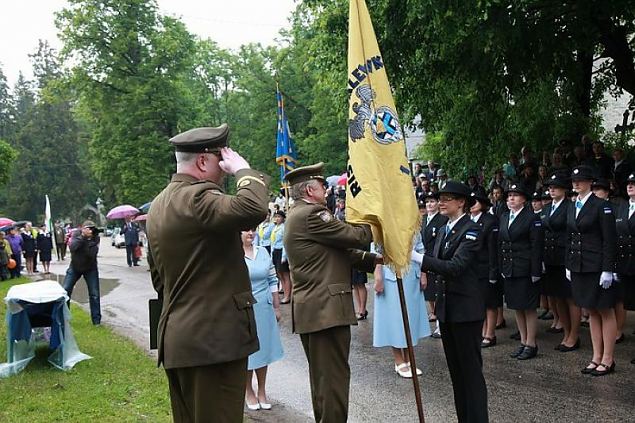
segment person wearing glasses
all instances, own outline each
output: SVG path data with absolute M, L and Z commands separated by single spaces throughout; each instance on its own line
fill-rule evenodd
M 268 410 L 272 408 L 267 398 L 266 389 L 267 366 L 283 357 L 283 351 L 277 322 L 280 318 L 280 302 L 277 287 L 277 279 L 274 265 L 270 256 L 264 247 L 254 245 L 256 229 L 249 229 L 241 232 L 241 239 L 252 288 L 252 292 L 257 302 L 253 305 L 259 344 L 259 350 L 248 357 L 246 393 L 246 405 L 249 410 Z M 257 395 L 254 391 L 252 381 L 254 371 L 258 382 Z
M 609 203 L 592 193 L 592 183 L 596 178 L 594 169 L 586 165 L 574 167 L 571 175 L 573 190 L 578 194 L 575 204 L 568 212 L 567 227 L 566 277 L 571 281 L 573 299 L 578 306 L 587 309 L 590 319 L 589 323 L 593 352 L 592 358 L 587 366 L 581 370 L 583 374 L 590 374 L 594 376 L 603 376 L 615 371 L 614 350 L 617 328 L 616 318 L 614 309 L 617 296 L 615 268 L 616 258 L 616 222 L 613 210 Z
M 469 211 L 474 202 L 469 187 L 457 181 L 448 181 L 444 189 L 439 191 L 440 211 L 449 220 L 435 240 L 432 255 L 423 255 L 421 269 L 421 283 L 424 288 L 427 284 L 427 272 L 432 272 L 437 275 L 437 291 L 435 305 L 435 313 L 440 323 L 441 337 L 447 363 L 452 382 L 455 406 L 459 422 L 488 422 L 488 416 L 486 383 L 482 372 L 481 339 L 483 322 L 485 317 L 485 305 L 478 279 L 478 274 L 473 270 L 477 265 L 477 254 L 479 246 L 480 226 L 470 220 Z

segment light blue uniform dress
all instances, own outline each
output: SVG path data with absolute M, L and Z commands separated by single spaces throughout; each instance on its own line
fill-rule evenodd
M 379 347 L 390 346 L 396 348 L 406 348 L 407 346 L 395 273 L 383 265 L 384 291 L 380 296 L 375 292 L 373 327 L 373 347 Z M 427 316 L 424 297 L 420 287 L 420 265 L 411 260 L 410 269 L 402 278 L 413 345 L 417 345 L 418 339 L 432 335 Z M 417 234 L 415 241 L 415 250 L 421 253 L 423 249 L 421 234 Z
M 271 287 L 277 287 L 277 280 L 271 258 L 264 247 L 254 246 L 255 257 L 253 260 L 247 257 L 245 259 L 248 268 L 253 294 L 257 302 L 254 306 L 255 319 L 260 349 L 248 357 L 248 370 L 258 369 L 282 358 L 283 352 L 278 326 L 273 307 Z

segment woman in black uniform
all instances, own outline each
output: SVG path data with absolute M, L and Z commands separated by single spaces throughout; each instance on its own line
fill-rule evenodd
M 427 283 L 426 272 L 433 272 L 437 277 L 437 292 L 435 311 L 440 323 L 443 346 L 452 382 L 458 422 L 484 423 L 488 421 L 487 398 L 487 390 L 482 371 L 481 340 L 481 333 L 485 311 L 484 303 L 476 274 L 472 269 L 477 265 L 476 258 L 478 246 L 479 226 L 471 221 L 468 214 L 472 202 L 470 189 L 460 182 L 448 181 L 440 193 L 440 212 L 449 219 L 437 237 L 431 255 L 424 255 L 422 263 L 421 282 L 424 287 Z
M 498 254 L 498 219 L 493 215 L 487 212 L 492 204 L 483 189 L 471 193 L 471 197 L 476 201 L 470 210 L 471 219 L 480 226 L 481 230 L 479 237 L 479 247 L 477 255 L 477 269 L 478 279 L 485 303 L 486 311 L 486 319 L 484 323 L 482 332 L 483 338 L 481 347 L 485 348 L 494 346 L 497 342 L 495 332 L 497 316 L 497 308 L 502 306 L 502 292 L 499 287 Z
M 621 290 L 623 294 L 623 303 L 625 310 L 635 310 L 635 202 L 635 174 L 630 174 L 627 179 L 627 185 L 626 190 L 629 200 L 616 208 L 617 251 L 616 264 L 616 272 L 618 276 L 618 290 Z M 635 364 L 635 358 L 631 363 Z
M 545 284 L 548 294 L 554 297 L 564 335 L 562 340 L 554 349 L 563 352 L 574 351 L 580 347 L 579 332 L 581 312 L 579 307 L 573 302 L 570 283 L 565 277 L 565 255 L 567 236 L 567 221 L 568 211 L 574 204 L 565 196 L 570 187 L 570 182 L 563 176 L 553 174 L 547 182 L 552 202 L 543 214 L 543 226 L 545 237 L 544 248 Z
M 614 309 L 616 298 L 616 290 L 613 273 L 615 269 L 616 241 L 615 217 L 611 206 L 604 200 L 597 198 L 590 189 L 595 176 L 592 168 L 583 164 L 573 169 L 571 176 L 574 191 L 579 195 L 575 203 L 569 211 L 567 220 L 568 244 L 566 255 L 566 275 L 572 282 L 572 292 L 575 303 L 589 311 L 591 337 L 593 348 L 593 357 L 581 373 L 602 376 L 613 372 L 615 368 L 614 351 L 616 332 L 616 321 Z
M 507 205 L 509 210 L 502 215 L 499 225 L 499 265 L 501 274 L 504 279 L 505 300 L 508 308 L 515 310 L 517 323 L 521 338 L 521 345 L 509 357 L 525 360 L 536 357 L 538 350 L 536 341 L 537 323 L 537 309 L 540 299 L 540 288 L 538 283 L 542 274 L 543 234 L 541 218 L 526 204 L 528 195 L 519 184 L 511 184 L 507 192 Z

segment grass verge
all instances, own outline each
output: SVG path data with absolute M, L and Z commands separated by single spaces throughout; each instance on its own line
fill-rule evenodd
M 88 314 L 76 306 L 72 306 L 72 327 L 80 350 L 94 358 L 78 363 L 72 370 L 65 372 L 54 368 L 46 361 L 50 352 L 46 344 L 39 345 L 36 356 L 22 373 L 0 380 L 0 422 L 50 422 L 54 421 L 75 422 L 171 422 L 167 381 L 164 371 L 156 367 L 156 362 L 129 340 L 114 333 L 105 326 L 93 327 Z M 6 325 L 3 318 L 0 327 L 0 361 L 6 362 Z M 25 278 L 9 282 L 0 282 L 0 298 L 4 298 L 10 286 L 30 281 Z M 5 317 L 6 303 L 0 301 L 0 316 Z

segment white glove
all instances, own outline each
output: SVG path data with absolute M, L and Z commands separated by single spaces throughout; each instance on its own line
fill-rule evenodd
M 502 273 L 500 274 L 503 279 L 505 279 L 505 275 Z
M 546 274 L 546 267 L 544 262 L 542 262 L 542 274 Z
M 538 282 L 541 278 L 536 276 L 532 276 L 531 278 L 533 284 L 534 283 Z
M 497 282 L 497 280 L 489 280 L 489 283 L 492 284 L 496 284 Z
M 613 273 L 613 278 L 614 282 L 619 282 L 620 280 L 620 279 L 617 273 Z
M 565 276 L 568 281 L 571 281 L 571 271 L 569 269 L 565 269 Z
M 611 272 L 607 272 L 603 271 L 601 274 L 599 284 L 602 288 L 607 289 L 612 285 L 613 281 L 613 275 Z
M 414 250 L 411 253 L 411 260 L 416 262 L 419 266 L 421 266 L 423 258 L 423 254 L 419 253 Z

